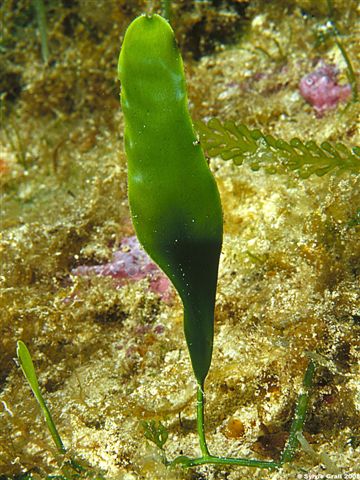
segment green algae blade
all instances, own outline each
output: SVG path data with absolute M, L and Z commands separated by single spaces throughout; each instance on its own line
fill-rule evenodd
M 25 343 L 20 340 L 17 343 L 17 356 L 24 375 L 28 382 L 35 397 L 38 402 L 45 419 L 48 428 L 58 450 L 62 455 L 66 452 L 65 448 L 52 418 L 51 414 L 41 393 L 32 359 L 29 351 Z
M 215 180 L 209 168 L 193 127 L 189 112 L 183 64 L 173 31 L 167 21 L 158 15 L 147 16 L 143 15 L 134 20 L 127 29 L 123 42 L 119 59 L 118 73 L 121 84 L 121 102 L 125 123 L 125 147 L 128 163 L 128 195 L 133 224 L 139 241 L 150 256 L 169 277 L 181 297 L 184 308 L 184 331 L 195 376 L 199 385 L 203 385 L 211 363 L 213 342 L 214 314 L 219 259 L 221 250 L 223 222 L 220 198 Z

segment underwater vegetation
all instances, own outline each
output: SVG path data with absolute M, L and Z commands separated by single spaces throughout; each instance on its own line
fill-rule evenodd
M 48 63 L 50 53 L 49 50 L 47 35 L 46 14 L 44 2 L 43 0 L 33 0 L 33 4 L 36 11 L 37 21 L 41 39 L 41 46 L 42 58 L 45 63 Z
M 191 151 L 204 148 L 222 200 L 224 231 L 218 278 L 212 363 L 206 381 L 206 405 L 198 391 L 183 334 L 182 306 L 177 296 L 166 304 L 151 286 L 154 263 L 137 250 L 127 202 L 126 159 L 123 150 L 124 116 L 119 111 L 115 76 L 119 34 L 144 5 L 125 7 L 125 2 L 106 2 L 88 13 L 85 1 L 68 6 L 46 3 L 48 38 L 52 62 L 43 65 L 35 18 L 24 28 L 28 35 L 27 58 L 21 59 L 21 42 L 6 53 L 6 80 L 18 61 L 21 87 L 2 105 L 8 128 L 0 133 L 3 189 L 1 334 L 0 473 L 4 478 L 103 475 L 107 478 L 136 479 L 245 478 L 256 479 L 294 478 L 300 473 L 357 473 L 359 426 L 359 235 L 358 106 L 352 97 L 318 117 L 297 91 L 300 79 L 316 67 L 318 58 L 341 69 L 339 84 L 343 86 L 346 67 L 332 36 L 315 49 L 312 29 L 329 18 L 327 4 L 312 6 L 305 1 L 293 3 L 241 2 L 246 14 L 237 44 L 227 49 L 220 39 L 207 51 L 207 18 L 216 18 L 216 6 L 184 2 L 174 5 L 174 29 L 183 22 L 180 45 L 184 52 L 191 115 L 200 126 Z M 67 450 L 65 457 L 54 451 L 35 402 L 13 361 L 17 338 L 29 345 L 43 398 L 49 407 Z M 353 5 L 335 1 L 332 16 L 346 36 L 339 36 L 358 79 Z M 254 457 L 267 466 L 286 464 L 280 471 L 229 465 L 207 465 L 208 458 L 198 457 L 198 425 L 203 447 L 221 456 L 251 461 Z M 178 467 L 170 468 L 165 463 L 177 458 L 184 464 L 201 459 L 193 471 Z M 9 29 L 14 13 L 27 11 L 22 1 L 7 10 Z M 191 41 L 193 12 L 201 25 L 199 36 Z M 222 2 L 222 10 L 235 12 L 233 3 Z M 164 187 L 148 197 L 151 202 L 158 192 L 166 194 Z M 317 368 L 304 377 L 308 364 Z M 179 192 L 187 199 L 184 180 Z M 143 103 L 135 109 L 143 116 Z
M 168 23 L 161 16 L 142 16 L 133 22 L 126 32 L 119 59 L 119 77 L 121 84 L 121 103 L 125 121 L 125 147 L 128 159 L 128 195 L 134 227 L 140 242 L 173 283 L 183 301 L 185 333 L 195 375 L 201 389 L 210 366 L 213 340 L 214 309 L 218 267 L 222 241 L 222 212 L 218 190 L 197 140 L 187 108 L 187 100 L 184 71 L 180 54 L 174 47 L 175 37 Z
M 223 218 L 219 193 L 196 136 L 188 110 L 184 71 L 180 53 L 176 47 L 174 34 L 166 19 L 157 15 L 144 15 L 134 20 L 127 30 L 120 54 L 118 71 L 121 84 L 121 103 L 125 120 L 125 147 L 128 160 L 128 181 L 130 209 L 135 230 L 140 241 L 149 254 L 169 277 L 181 297 L 184 309 L 184 331 L 195 377 L 197 382 L 197 428 L 202 456 L 194 459 L 184 456 L 176 457 L 170 464 L 190 467 L 204 464 L 237 465 L 274 469 L 282 467 L 284 463 L 293 460 L 298 442 L 297 435 L 302 433 L 308 402 L 308 391 L 301 393 L 287 444 L 279 462 L 269 462 L 258 460 L 211 456 L 206 439 L 204 421 L 204 398 L 205 382 L 211 363 L 213 346 L 215 301 L 219 261 L 223 232 Z M 314 364 L 310 361 L 304 381 L 304 389 L 310 389 L 315 368 Z M 163 441 L 153 440 L 161 449 L 167 438 L 166 434 Z
M 207 124 L 198 122 L 198 129 L 201 140 L 209 156 L 214 157 L 220 155 L 223 160 L 233 160 L 235 165 L 242 165 L 243 162 L 247 162 L 252 170 L 256 171 L 262 168 L 268 173 L 272 174 L 294 171 L 302 178 L 307 178 L 314 174 L 322 176 L 331 172 L 336 173 L 347 171 L 360 174 L 360 147 L 354 147 L 350 150 L 344 144 L 338 143 L 334 145 L 328 142 L 324 142 L 319 146 L 313 141 L 303 142 L 298 138 L 294 138 L 287 142 L 281 139 L 277 139 L 270 135 L 265 135 L 258 129 L 250 130 L 244 125 L 237 125 L 233 122 L 228 121 L 223 124 L 217 119 L 212 119 Z
M 53 420 L 52 416 L 40 390 L 37 377 L 32 359 L 29 351 L 26 346 L 22 341 L 17 341 L 17 357 L 21 368 L 39 405 L 47 425 L 48 429 L 55 444 L 58 452 L 63 457 L 68 453 L 64 445 Z M 77 478 L 91 478 L 99 480 L 103 478 L 99 473 L 92 471 L 86 466 L 73 458 L 69 457 L 61 460 L 61 475 L 57 475 L 56 478 L 63 480 L 69 480 Z M 53 478 L 53 476 L 49 476 L 48 479 Z M 31 473 L 28 478 L 32 478 Z

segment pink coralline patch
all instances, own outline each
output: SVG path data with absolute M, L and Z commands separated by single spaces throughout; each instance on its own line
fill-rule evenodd
M 300 92 L 304 99 L 313 106 L 316 114 L 320 117 L 327 111 L 335 108 L 340 101 L 346 101 L 349 97 L 351 93 L 351 84 L 339 85 L 337 79 L 339 71 L 335 66 L 326 64 L 324 62 L 320 62 L 317 69 L 311 73 L 305 76 L 300 80 L 299 85 Z
M 114 252 L 113 256 L 110 262 L 102 265 L 86 266 L 80 266 L 72 270 L 71 274 L 86 276 L 90 275 L 107 276 L 114 278 L 118 286 L 121 286 L 128 282 L 134 282 L 148 277 L 150 284 L 150 290 L 157 294 L 165 301 L 170 301 L 172 295 L 171 284 L 169 280 L 165 275 L 150 258 L 142 248 L 135 235 L 123 239 L 118 250 Z

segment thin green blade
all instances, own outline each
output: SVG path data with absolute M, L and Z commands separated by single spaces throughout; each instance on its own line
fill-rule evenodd
M 60 437 L 49 410 L 41 393 L 32 359 L 29 351 L 24 342 L 20 341 L 17 342 L 17 355 L 20 365 L 25 377 L 27 380 L 35 397 L 39 404 L 46 421 L 48 428 L 57 448 L 60 454 L 64 454 L 66 450 Z

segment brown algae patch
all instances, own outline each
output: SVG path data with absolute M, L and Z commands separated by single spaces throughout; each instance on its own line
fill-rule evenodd
M 308 357 L 316 362 L 317 370 L 304 436 L 314 453 L 300 449 L 293 464 L 280 473 L 233 467 L 198 467 L 195 472 L 164 468 L 159 451 L 144 438 L 141 420 L 161 420 L 170 433 L 165 448 L 168 457 L 198 454 L 195 418 L 195 385 L 182 330 L 181 302 L 165 303 L 150 290 L 147 279 L 117 289 L 108 277 L 70 277 L 73 267 L 107 263 L 122 239 L 133 234 L 126 200 L 126 164 L 122 144 L 122 115 L 119 111 L 115 69 L 120 35 L 137 7 L 128 14 L 109 1 L 103 21 L 98 15 L 84 14 L 86 1 L 78 6 L 49 16 L 49 41 L 59 60 L 55 66 L 43 67 L 39 54 L 35 23 L 28 23 L 26 57 L 20 43 L 7 51 L 7 71 L 21 76 L 22 91 L 6 105 L 6 129 L 1 132 L 3 207 L 1 250 L 2 296 L 0 379 L 0 474 L 9 477 L 30 471 L 39 479 L 57 471 L 56 454 L 30 390 L 13 361 L 17 338 L 25 341 L 31 350 L 41 386 L 67 448 L 111 479 L 239 479 L 272 479 L 295 478 L 301 467 L 312 473 L 335 472 L 358 472 L 360 424 L 359 291 L 360 240 L 357 212 L 360 207 L 360 178 L 347 174 L 302 180 L 291 174 L 271 176 L 216 159 L 211 161 L 221 193 L 226 225 L 218 288 L 214 358 L 207 383 L 206 422 L 210 450 L 222 455 L 277 459 L 285 443 Z M 233 119 L 280 137 L 340 141 L 352 146 L 359 144 L 358 105 L 342 105 L 319 120 L 298 93 L 297 81 L 313 67 L 310 53 L 341 65 L 338 50 L 328 43 L 314 50 L 312 27 L 322 22 L 327 12 L 304 1 L 292 3 L 284 14 L 283 1 L 269 5 L 265 2 L 250 2 L 248 29 L 239 44 L 186 64 L 194 118 Z M 346 48 L 352 60 L 358 56 L 356 7 L 343 2 L 333 2 L 347 24 Z M 24 2 L 17 2 L 16 10 L 30 15 Z M 7 1 L 9 22 L 14 22 L 14 12 Z M 78 14 L 87 26 L 75 21 Z M 300 7 L 311 13 L 305 18 Z M 90 25 L 99 38 L 92 37 Z

